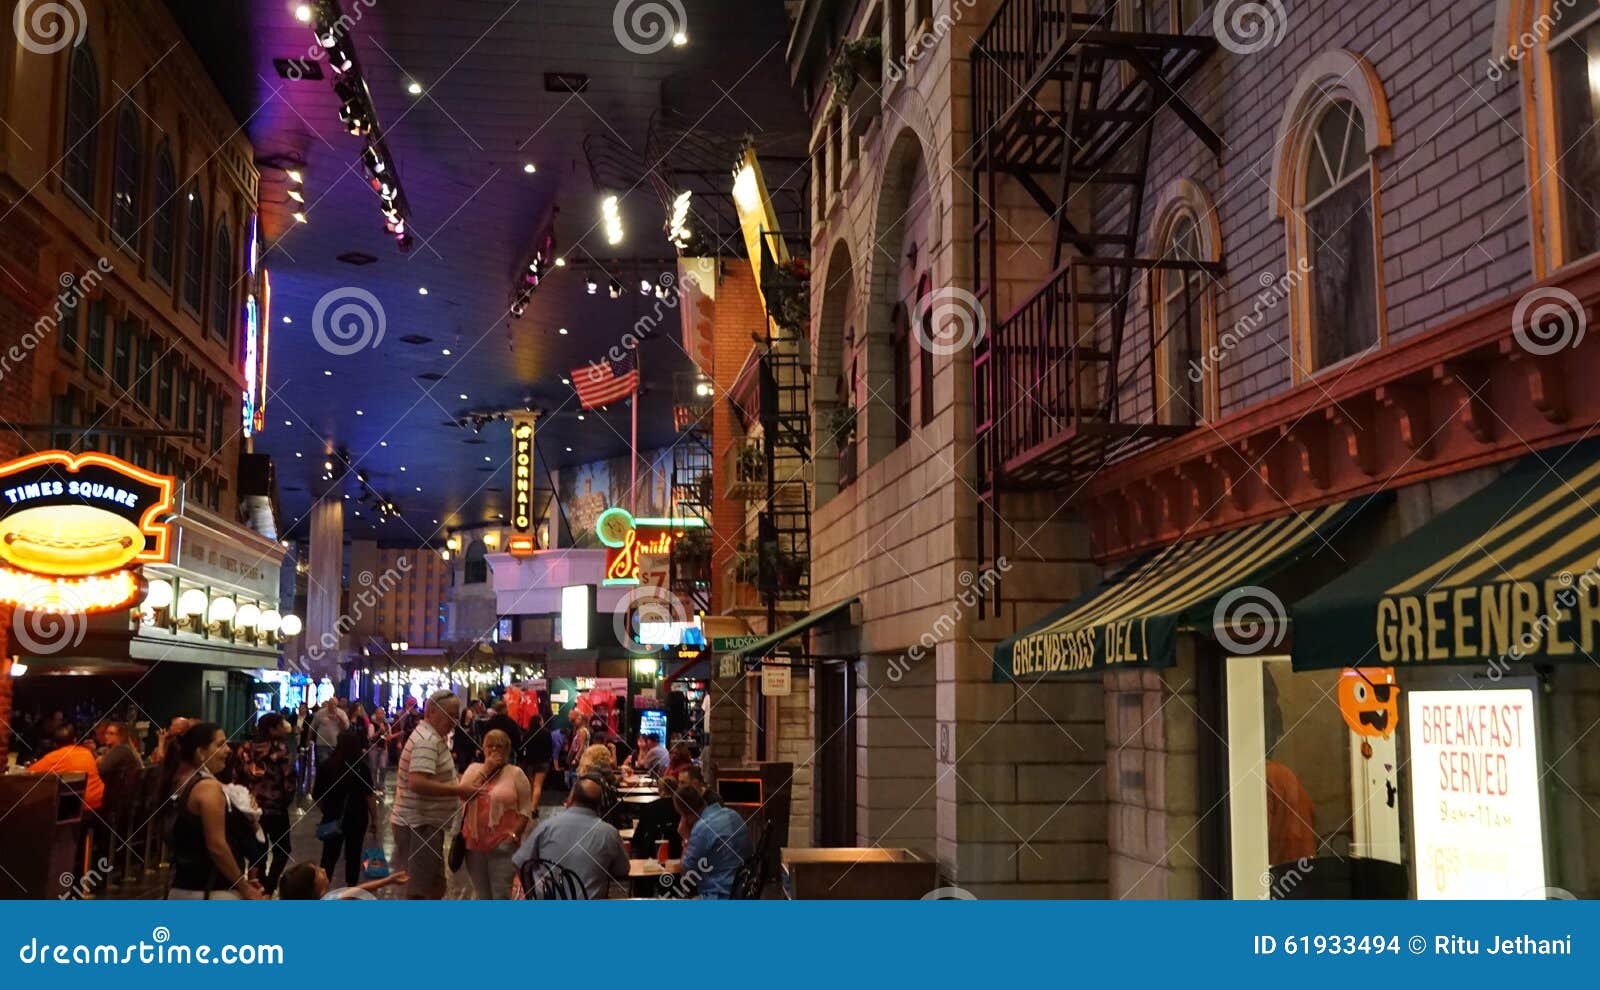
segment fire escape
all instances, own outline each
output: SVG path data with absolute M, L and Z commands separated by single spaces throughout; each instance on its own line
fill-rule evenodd
M 703 522 L 702 528 L 686 528 L 675 536 L 669 555 L 669 589 L 695 613 L 704 613 L 710 607 L 713 479 L 713 456 L 710 438 L 710 391 L 697 376 L 679 375 L 674 387 L 674 420 L 678 436 L 672 448 L 671 503 L 675 517 Z
M 1003 493 L 1046 488 L 1066 492 L 1102 465 L 1193 428 L 1162 420 L 1157 394 L 1156 342 L 1124 341 L 1130 299 L 1139 280 L 1161 271 L 1219 270 L 1208 263 L 1137 256 L 1154 121 L 1159 113 L 1174 113 L 1212 152 L 1220 154 L 1221 140 L 1178 93 L 1218 45 L 1210 36 L 1120 30 L 1116 0 L 1008 0 L 994 16 L 972 49 L 973 131 L 980 136 L 972 154 L 972 187 L 978 191 L 972 239 L 974 284 L 992 329 L 974 344 L 974 409 L 978 491 L 978 567 L 992 567 L 1002 552 Z M 1008 231 L 997 211 L 1012 182 L 1056 222 L 1050 274 L 1020 302 L 1001 312 L 1000 279 L 1022 245 L 1001 245 Z
M 779 628 L 777 615 L 787 602 L 804 608 L 809 599 L 810 546 L 809 476 L 811 456 L 810 368 L 804 320 L 797 328 L 791 315 L 772 312 L 774 298 L 806 298 L 809 285 L 779 264 L 776 255 L 794 247 L 779 232 L 762 232 L 760 280 L 767 309 L 759 375 L 759 419 L 762 425 L 762 459 L 764 463 L 764 501 L 758 516 L 756 550 L 758 586 L 766 607 L 768 632 Z

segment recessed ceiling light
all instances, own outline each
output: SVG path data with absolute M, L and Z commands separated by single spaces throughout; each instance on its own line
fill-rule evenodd
M 285 324 L 292 324 L 293 321 L 291 316 L 285 314 L 282 318 L 282 322 Z
M 309 23 L 312 19 L 313 13 L 310 6 L 306 4 L 299 4 L 294 11 L 294 15 L 297 20 L 302 23 Z
M 429 290 L 424 285 L 418 288 L 418 294 L 425 296 L 429 294 Z
M 580 421 L 584 421 L 586 418 L 584 414 L 580 413 L 576 418 Z
M 447 347 L 442 349 L 442 356 L 451 356 L 451 349 Z
M 358 416 L 363 416 L 365 411 L 358 409 L 354 412 Z
M 358 510 L 354 512 L 355 517 L 359 518 L 362 514 Z
M 493 461 L 492 460 L 491 456 L 485 455 L 483 459 L 487 462 Z
M 406 89 L 408 93 L 415 96 L 423 94 L 423 87 L 418 81 L 411 81 Z
M 688 44 L 688 37 L 685 31 L 678 31 L 671 37 L 672 45 L 676 47 L 682 47 Z
M 407 470 L 406 466 L 402 465 L 399 469 L 401 472 L 405 472 Z
M 464 401 L 468 399 L 468 394 L 464 393 L 460 393 L 459 398 Z
M 415 490 L 418 492 L 422 492 L 422 487 L 420 486 L 416 486 Z
M 285 420 L 284 423 L 285 426 L 292 426 L 292 421 L 288 420 Z
M 387 441 L 385 439 L 384 441 L 380 441 L 380 446 L 383 447 L 387 447 L 388 445 Z
M 563 327 L 558 330 L 560 335 L 568 335 L 568 328 Z
M 564 376 L 563 376 L 561 380 L 563 385 L 570 385 L 570 379 Z
M 566 452 L 572 452 L 573 447 L 572 449 L 570 446 L 565 447 Z
M 324 370 L 324 376 L 331 377 L 334 373 L 330 370 Z
M 524 164 L 523 171 L 527 174 L 535 174 L 537 170 L 536 163 L 529 162 Z
M 349 500 L 350 498 L 349 494 L 346 494 L 343 496 L 344 500 Z
M 303 458 L 303 453 L 297 451 L 295 454 L 296 458 Z

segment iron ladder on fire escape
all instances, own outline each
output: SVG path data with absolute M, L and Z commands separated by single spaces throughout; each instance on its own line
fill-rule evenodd
M 672 449 L 671 502 L 675 517 L 700 521 L 703 525 L 697 528 L 684 528 L 674 539 L 669 556 L 669 589 L 696 614 L 707 612 L 710 608 L 713 480 L 713 456 L 710 435 L 710 398 L 691 376 L 677 376 L 682 380 L 675 382 L 674 419 L 678 434 Z
M 1130 297 L 1138 279 L 1151 271 L 1185 265 L 1136 255 L 1156 115 L 1170 110 L 1216 155 L 1221 139 L 1177 93 L 1218 45 L 1210 36 L 1121 30 L 1117 0 L 1007 0 L 979 37 L 971 52 L 973 114 L 972 187 L 977 191 L 972 239 L 974 286 L 992 329 L 973 345 L 974 411 L 978 492 L 977 556 L 979 569 L 994 567 L 1003 551 L 1002 493 L 1008 489 L 1053 489 L 1068 493 L 1099 465 L 1188 428 L 1161 424 L 1153 412 L 1129 407 L 1121 368 Z M 1019 303 L 1001 312 L 1000 272 L 1017 267 L 1017 253 L 1030 250 L 1024 244 L 1002 248 L 1002 237 L 1018 236 L 997 211 L 1008 183 L 1013 183 L 1056 222 L 1050 274 Z
M 774 320 L 773 300 L 799 292 L 803 299 L 810 286 L 778 263 L 777 254 L 794 248 L 780 232 L 765 231 L 761 243 L 760 280 L 767 309 L 759 383 L 765 469 L 765 498 L 757 522 L 758 587 L 766 606 L 768 631 L 777 630 L 779 601 L 808 602 L 810 591 L 810 495 L 805 481 L 811 466 L 811 407 L 809 353 L 806 327 L 784 326 L 795 321 L 787 315 Z

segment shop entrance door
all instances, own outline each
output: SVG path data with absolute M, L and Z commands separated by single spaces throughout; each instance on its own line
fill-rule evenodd
M 1396 739 L 1362 738 L 1349 730 L 1338 710 L 1338 670 L 1294 673 L 1288 657 L 1231 657 L 1226 660 L 1229 829 L 1233 894 L 1236 899 L 1277 899 L 1352 896 L 1355 891 L 1375 889 L 1374 877 L 1389 887 L 1397 870 L 1370 867 L 1402 862 Z
M 844 847 L 857 845 L 856 816 L 856 781 L 855 668 L 853 663 L 821 663 L 814 667 L 816 710 L 816 738 L 818 753 L 816 780 L 814 788 L 818 846 Z

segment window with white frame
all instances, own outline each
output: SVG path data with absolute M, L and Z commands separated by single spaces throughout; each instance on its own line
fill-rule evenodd
M 1309 269 L 1309 302 L 1306 350 L 1302 357 L 1306 372 L 1314 373 L 1353 356 L 1380 343 L 1376 266 L 1376 237 L 1373 208 L 1375 184 L 1361 113 L 1351 100 L 1334 98 L 1316 116 L 1306 139 L 1297 214 L 1301 227 L 1301 258 L 1290 259 Z

